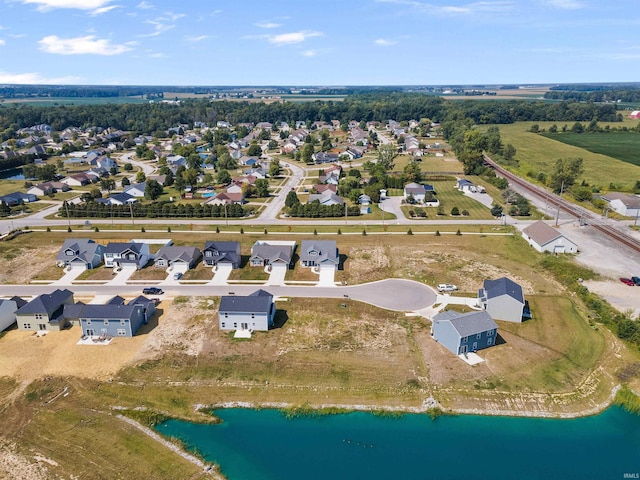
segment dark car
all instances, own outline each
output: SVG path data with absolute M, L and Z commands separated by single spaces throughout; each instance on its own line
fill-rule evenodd
M 155 287 L 147 287 L 143 289 L 143 294 L 150 295 L 159 295 L 164 293 L 162 289 Z
M 636 286 L 640 286 L 640 277 L 636 276 L 631 277 L 631 279 L 634 283 Z
M 628 278 L 620 278 L 620 281 L 625 284 L 629 286 L 633 286 L 635 285 L 634 281 Z

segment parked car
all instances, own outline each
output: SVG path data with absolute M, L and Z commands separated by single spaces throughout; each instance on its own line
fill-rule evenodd
M 148 295 L 159 295 L 164 293 L 163 290 L 157 287 L 145 287 L 147 288 L 143 288 L 143 294 Z
M 631 279 L 634 283 L 636 286 L 640 286 L 640 277 L 638 276 L 635 276 L 631 277 Z
M 625 284 L 630 286 L 634 286 L 635 285 L 634 281 L 628 278 L 620 278 L 620 281 Z
M 183 274 L 184 273 L 178 272 L 177 272 L 173 275 L 173 279 L 176 280 L 180 280 L 182 278 Z
M 438 285 L 437 286 L 437 290 L 440 292 L 452 292 L 457 290 L 458 289 L 456 285 L 450 284 L 440 284 Z

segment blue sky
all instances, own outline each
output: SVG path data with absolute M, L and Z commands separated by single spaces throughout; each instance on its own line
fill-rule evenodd
M 69 84 L 178 85 L 424 85 L 640 81 L 640 5 L 637 0 L 539 0 L 487 1 L 349 0 L 314 2 L 270 0 L 219 1 L 113 0 L 0 0 L 0 83 Z

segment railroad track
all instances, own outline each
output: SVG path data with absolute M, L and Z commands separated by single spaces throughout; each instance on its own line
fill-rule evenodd
M 563 199 L 559 196 L 549 192 L 528 182 L 513 174 L 499 165 L 486 155 L 484 155 L 485 163 L 489 166 L 494 169 L 497 174 L 505 178 L 510 182 L 531 193 L 542 199 L 550 205 L 569 214 L 594 228 L 620 244 L 624 245 L 636 252 L 640 253 L 640 242 L 632 236 L 627 234 L 608 224 L 602 223 L 596 215 L 591 212 Z

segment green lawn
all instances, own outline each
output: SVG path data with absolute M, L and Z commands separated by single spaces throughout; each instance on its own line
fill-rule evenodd
M 520 166 L 512 168 L 513 171 L 524 177 L 528 174 L 537 175 L 540 171 L 548 175 L 552 172 L 557 159 L 579 157 L 583 159 L 584 172 L 580 179 L 585 179 L 589 184 L 606 187 L 611 183 L 618 184 L 630 189 L 640 177 L 640 167 L 606 155 L 591 152 L 586 149 L 564 143 L 542 135 L 529 132 L 532 124 L 537 123 L 541 129 L 547 129 L 555 122 L 520 122 L 510 125 L 498 125 L 500 131 L 503 144 L 511 143 L 517 149 L 516 158 Z M 611 123 L 615 126 L 624 125 L 619 123 Z M 563 124 L 557 123 L 558 128 L 562 128 Z M 601 137 L 608 137 L 604 133 Z

